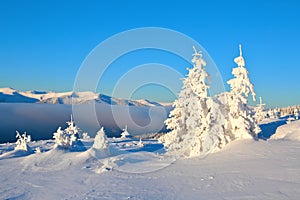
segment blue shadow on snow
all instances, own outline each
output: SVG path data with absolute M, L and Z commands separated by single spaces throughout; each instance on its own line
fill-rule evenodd
M 258 138 L 261 139 L 266 140 L 270 138 L 274 133 L 275 135 L 276 130 L 278 127 L 283 125 L 286 124 L 286 120 L 280 120 L 278 121 L 277 121 L 265 124 L 260 125 L 261 131 L 258 135 Z

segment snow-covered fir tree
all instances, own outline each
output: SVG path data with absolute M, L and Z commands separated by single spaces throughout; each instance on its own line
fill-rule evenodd
M 82 133 L 82 139 L 85 140 L 89 140 L 90 138 L 90 137 L 87 132 L 83 132 L 85 133 Z
M 295 108 L 294 111 L 294 115 L 297 120 L 299 119 L 299 112 L 298 108 Z
M 76 137 L 76 141 L 79 137 L 79 128 L 75 125 L 72 115 L 71 116 L 71 120 L 67 122 L 66 122 L 68 126 L 65 130 L 66 133 L 75 137 Z
M 299 112 L 300 108 L 300 105 L 293 105 L 295 106 L 290 106 L 283 108 L 278 109 L 280 113 L 281 118 L 282 117 L 290 115 L 294 115 L 295 114 L 295 110 L 296 108 Z
M 106 135 L 103 127 L 101 127 L 99 131 L 97 133 L 94 139 L 93 149 L 94 148 L 100 150 L 104 149 L 108 149 L 108 143 Z
M 275 117 L 273 118 L 279 118 L 280 116 L 280 110 L 277 108 L 273 109 L 272 109 Z
M 269 109 L 267 112 L 267 118 L 276 119 L 280 116 L 279 112 L 277 108 L 273 109 Z
M 182 156 L 188 157 L 201 155 L 203 153 L 214 150 L 223 146 L 224 140 L 224 134 L 222 122 L 224 122 L 223 117 L 220 113 L 219 106 L 212 97 L 208 97 L 208 89 L 209 87 L 207 83 L 208 74 L 205 69 L 206 63 L 201 52 L 199 52 L 194 48 L 195 52 L 193 55 L 192 63 L 194 64 L 193 68 L 188 69 L 188 75 L 183 81 L 183 86 L 178 98 L 173 105 L 174 109 L 170 113 L 169 117 L 165 122 L 166 125 L 170 132 L 162 136 L 159 140 L 164 143 L 164 146 L 170 151 L 176 152 Z
M 228 112 L 229 116 L 228 127 L 231 131 L 235 139 L 251 138 L 256 137 L 260 130 L 256 122 L 251 115 L 251 111 L 247 105 L 248 101 L 248 97 L 251 91 L 254 102 L 256 95 L 254 91 L 254 87 L 249 78 L 247 69 L 245 67 L 245 61 L 242 55 L 242 48 L 240 44 L 240 55 L 233 60 L 238 66 L 231 71 L 234 76 L 235 77 L 227 82 L 230 86 L 231 89 L 227 96 Z
M 260 122 L 267 117 L 267 114 L 265 110 L 265 104 L 262 103 L 262 97 L 260 97 L 260 102 L 254 109 L 254 116 L 255 120 L 259 123 Z
M 40 147 L 36 147 L 35 149 L 35 153 L 38 154 L 42 153 L 41 152 L 41 148 Z
M 68 126 L 65 130 L 62 130 L 60 126 L 54 134 L 53 135 L 54 140 L 55 138 L 55 142 L 56 146 L 65 149 L 69 149 L 75 146 L 79 136 L 79 130 L 77 126 L 75 124 L 71 114 L 71 120 L 67 122 Z
M 245 61 L 242 55 L 242 50 L 240 45 L 240 56 L 234 59 L 238 67 L 233 69 L 232 73 L 235 77 L 228 81 L 232 91 L 220 94 L 213 97 L 208 96 L 208 86 L 207 81 L 208 75 L 204 67 L 206 64 L 202 57 L 202 53 L 195 50 L 192 61 L 194 65 L 193 69 L 188 69 L 188 75 L 183 81 L 183 86 L 178 98 L 173 105 L 174 109 L 170 113 L 169 117 L 165 123 L 170 132 L 158 139 L 164 144 L 168 151 L 175 152 L 181 156 L 189 157 L 202 155 L 209 152 L 215 152 L 222 148 L 232 140 L 255 137 L 260 130 L 252 115 L 252 110 L 247 106 L 249 93 L 252 93 L 253 99 L 255 100 L 254 88 L 249 79 L 248 72 L 245 67 Z
M 126 124 L 125 128 L 124 128 L 122 133 L 121 134 L 121 138 L 128 138 L 132 137 L 128 131 L 127 126 Z
M 110 156 L 111 152 L 111 148 L 108 142 L 107 137 L 106 135 L 103 127 L 101 127 L 97 133 L 94 139 L 94 141 L 93 145 L 90 149 L 90 153 L 92 153 L 92 155 L 99 159 L 106 158 L 104 157 Z
M 141 148 L 145 146 L 144 145 L 141 138 L 140 137 L 139 143 L 138 141 L 137 146 Z
M 203 134 L 202 138 L 204 138 L 203 148 L 203 152 L 215 152 L 221 149 L 228 143 L 233 139 L 232 134 L 226 130 L 227 124 L 228 124 L 226 116 L 227 116 L 227 111 L 221 101 L 220 97 L 225 94 L 222 94 L 218 95 L 214 98 L 209 98 L 207 102 L 207 107 L 209 111 L 207 117 L 209 121 L 210 125 L 208 130 Z
M 31 140 L 31 136 L 26 134 L 26 132 L 25 132 L 21 135 L 17 130 L 16 132 L 17 133 L 16 138 L 17 138 L 16 147 L 13 149 L 18 150 L 29 151 L 30 149 L 29 145 L 28 144 Z

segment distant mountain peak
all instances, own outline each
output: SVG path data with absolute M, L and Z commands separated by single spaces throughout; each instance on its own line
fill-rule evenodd
M 4 94 L 9 94 L 10 95 L 14 93 L 15 92 L 16 92 L 18 91 L 14 89 L 9 87 L 4 87 L 6 88 L 0 88 L 0 92 Z
M 172 104 L 170 103 L 164 103 L 156 102 L 144 99 L 142 100 L 131 100 L 112 97 L 104 94 L 95 93 L 90 91 L 78 92 L 70 91 L 72 92 L 50 92 L 33 90 L 29 91 L 22 92 L 11 88 L 0 88 L 0 103 L 37 103 L 44 104 L 42 103 L 53 104 L 81 104 L 94 102 L 99 103 L 104 103 L 112 105 L 136 106 L 167 106 Z

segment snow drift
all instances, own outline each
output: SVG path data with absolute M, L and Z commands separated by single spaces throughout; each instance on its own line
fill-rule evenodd
M 300 120 L 298 120 L 293 122 L 292 122 L 279 127 L 277 129 L 275 133 L 275 134 L 270 137 L 271 140 L 275 140 L 282 139 L 287 140 L 300 141 Z

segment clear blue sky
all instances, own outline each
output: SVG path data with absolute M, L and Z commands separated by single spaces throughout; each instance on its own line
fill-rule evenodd
M 300 1 L 240 1 L 155 1 L 68 1 L 42 0 L 32 1 L 0 0 L 0 87 L 11 87 L 21 90 L 41 90 L 64 91 L 72 90 L 76 73 L 84 59 L 92 49 L 102 41 L 115 34 L 129 29 L 143 27 L 163 27 L 179 31 L 197 40 L 209 53 L 217 65 L 225 82 L 231 78 L 231 70 L 235 65 L 232 60 L 238 53 L 238 44 L 242 43 L 244 47 L 244 54 L 251 79 L 254 84 L 258 96 L 262 96 L 269 106 L 282 106 L 300 104 L 300 92 L 299 85 L 300 67 L 299 63 L 300 55 Z M 134 56 L 131 60 L 140 59 L 139 64 L 151 62 L 158 62 L 165 63 L 161 60 L 171 59 L 167 63 L 179 69 L 184 73 L 185 68 L 184 63 L 162 53 L 160 58 L 158 52 Z M 119 71 L 116 66 L 107 77 L 104 83 L 99 84 L 99 91 L 110 94 L 110 87 Z M 159 88 L 140 91 L 137 97 L 143 97 L 155 100 L 167 100 L 163 93 L 145 92 Z M 135 65 L 129 60 L 117 63 L 126 66 L 128 70 Z

